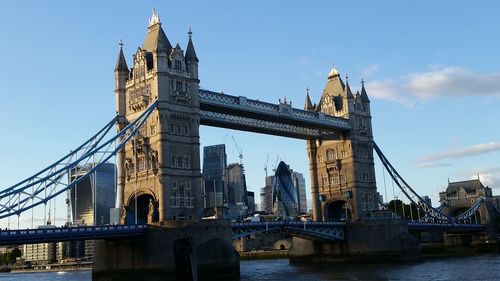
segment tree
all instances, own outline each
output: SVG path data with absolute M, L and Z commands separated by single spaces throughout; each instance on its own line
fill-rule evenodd
M 413 203 L 409 204 L 405 204 L 405 203 L 398 199 L 394 200 L 392 200 L 389 202 L 387 207 L 400 217 L 404 219 L 412 220 L 417 220 L 425 215 L 423 212 L 419 212 L 417 206 Z

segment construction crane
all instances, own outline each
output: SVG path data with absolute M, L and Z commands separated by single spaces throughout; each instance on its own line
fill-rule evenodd
M 272 170 L 274 172 L 276 172 L 277 167 L 279 159 L 279 155 L 277 155 L 275 163 Z
M 70 226 L 71 224 L 71 210 L 70 199 L 71 195 L 70 194 L 70 190 L 67 190 L 66 207 L 66 226 Z
M 239 157 L 238 155 L 239 159 L 240 165 L 242 165 L 242 160 L 243 156 L 242 154 L 242 150 L 240 150 L 237 144 L 233 135 L 232 134 L 232 139 L 234 143 L 236 148 L 239 155 Z
M 264 169 L 266 177 L 268 176 L 268 172 L 267 174 L 268 170 L 267 167 L 269 159 L 269 152 L 267 155 L 266 163 L 265 161 Z

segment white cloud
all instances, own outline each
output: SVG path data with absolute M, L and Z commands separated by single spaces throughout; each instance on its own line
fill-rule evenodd
M 304 57 L 299 57 L 297 60 L 297 64 L 302 67 L 307 65 L 311 64 L 312 60 L 308 58 Z
M 417 168 L 426 168 L 443 167 L 451 166 L 453 165 L 449 163 L 431 162 L 421 162 L 416 164 Z
M 412 106 L 416 102 L 420 102 L 439 97 L 455 97 L 478 96 L 500 96 L 500 73 L 480 73 L 461 67 L 456 66 L 452 67 L 443 67 L 432 65 L 429 71 L 409 74 L 396 79 L 382 80 L 377 80 L 367 83 L 367 89 L 371 95 L 377 98 Z
M 475 145 L 458 149 L 454 149 L 435 153 L 424 156 L 420 159 L 423 161 L 430 162 L 438 160 L 454 158 L 460 158 L 470 156 L 487 153 L 500 150 L 500 142 L 491 142 L 487 143 Z
M 380 65 L 377 63 L 375 64 L 373 64 L 367 67 L 361 71 L 362 77 L 366 78 L 371 76 L 380 69 Z
M 492 188 L 500 188 L 500 173 L 496 172 L 498 173 L 481 173 L 474 175 L 470 175 L 469 178 L 472 179 L 477 179 L 479 175 L 479 178 L 480 180 L 484 186 L 488 186 Z
M 456 173 L 456 175 L 462 178 L 477 179 L 479 175 L 479 178 L 483 184 L 483 185 L 488 186 L 492 188 L 500 188 L 500 167 L 490 167 L 488 168 L 484 168 L 476 170 L 469 170 L 463 171 Z
M 414 98 L 408 91 L 404 89 L 403 85 L 395 81 L 387 79 L 389 80 L 380 80 L 371 81 L 366 84 L 366 88 L 368 92 L 370 97 L 373 97 L 377 99 L 387 100 L 393 102 L 402 104 L 411 107 L 415 104 Z

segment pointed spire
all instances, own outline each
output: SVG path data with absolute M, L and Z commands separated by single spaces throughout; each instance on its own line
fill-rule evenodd
M 192 61 L 199 62 L 199 61 L 196 54 L 192 40 L 192 32 L 190 27 L 188 33 L 189 39 L 188 44 L 186 50 L 186 55 L 185 57 L 186 61 Z
M 162 52 L 169 53 L 172 48 L 172 46 L 164 32 L 161 26 L 160 18 L 155 9 L 153 9 L 153 14 L 149 20 L 148 31 L 145 39 L 143 45 L 142 49 L 151 52 Z
M 150 18 L 148 27 L 151 27 L 156 24 L 161 24 L 159 16 L 157 13 L 156 9 L 154 7 L 152 11 L 152 16 Z
M 336 77 L 340 76 L 339 75 L 339 72 L 338 71 L 334 66 L 333 64 L 332 67 L 328 75 L 329 80 L 330 79 Z
M 361 85 L 362 83 L 361 95 L 361 99 L 363 103 L 370 103 L 370 101 L 367 94 L 365 89 L 364 84 L 365 83 L 363 79 L 362 78 Z
M 306 87 L 306 95 L 304 107 L 305 110 L 313 110 L 314 107 L 313 107 L 309 94 L 309 89 L 310 88 Z
M 354 97 L 348 83 L 348 77 L 347 72 L 345 77 L 346 81 L 345 91 L 347 99 L 353 99 Z
M 119 45 L 120 46 L 120 50 L 119 54 L 115 68 L 115 72 L 119 71 L 123 71 L 128 73 L 129 71 L 125 58 L 123 52 L 123 43 L 121 39 Z

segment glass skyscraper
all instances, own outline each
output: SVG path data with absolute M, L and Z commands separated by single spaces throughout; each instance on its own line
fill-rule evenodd
M 294 171 L 290 169 L 291 174 L 292 178 L 292 181 L 296 189 L 298 201 L 298 209 L 299 213 L 307 213 L 307 200 L 306 196 L 305 179 L 302 173 L 299 173 Z
M 287 165 L 281 160 L 276 170 L 273 185 L 273 213 L 284 218 L 292 218 L 298 216 L 298 206 L 297 191 L 292 180 L 292 175 Z
M 227 158 L 224 144 L 217 145 L 207 146 L 203 148 L 203 166 L 202 175 L 204 191 L 204 207 L 209 208 L 217 206 L 222 206 L 228 201 L 225 181 L 226 179 L 226 164 Z
M 271 215 L 273 207 L 272 195 L 274 176 L 266 176 L 265 181 L 265 185 L 262 189 L 261 187 L 260 197 L 261 203 L 260 207 L 260 211 L 263 211 Z
M 95 173 L 89 175 L 78 184 L 73 187 L 70 192 L 70 202 L 73 224 L 96 225 L 110 224 L 110 209 L 115 206 L 115 164 L 109 163 L 103 163 L 96 169 Z M 92 168 L 92 164 L 88 164 L 83 167 L 79 167 L 72 171 L 71 178 L 79 177 Z

